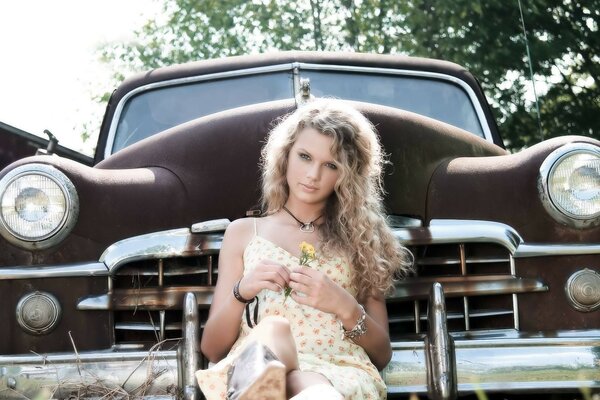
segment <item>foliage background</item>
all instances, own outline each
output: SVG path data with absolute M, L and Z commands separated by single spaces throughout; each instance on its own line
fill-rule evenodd
M 114 67 L 116 84 L 127 74 L 152 68 L 195 60 L 280 50 L 348 51 L 401 54 L 444 59 L 463 65 L 478 77 L 493 108 L 501 132 L 509 149 L 518 150 L 550 137 L 572 134 L 600 137 L 600 92 L 598 85 L 600 66 L 600 37 L 598 30 L 600 11 L 600 0 L 513 0 L 412 0 L 163 0 L 163 17 L 147 22 L 136 34 L 136 41 L 106 45 L 100 51 L 102 60 Z M 540 115 L 538 120 L 533 94 L 528 53 L 531 57 Z M 99 101 L 108 101 L 107 93 Z

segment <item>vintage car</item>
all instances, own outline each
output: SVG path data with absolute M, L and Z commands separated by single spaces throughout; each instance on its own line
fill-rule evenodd
M 514 155 L 506 151 L 480 84 L 467 70 L 450 62 L 390 55 L 286 52 L 203 61 L 153 70 L 126 80 L 112 95 L 103 120 L 93 168 L 59 156 L 36 156 L 16 161 L 0 172 L 0 398 L 96 397 L 200 398 L 193 371 L 207 366 L 197 347 L 219 272 L 218 256 L 224 230 L 231 219 L 259 215 L 259 151 L 274 120 L 316 97 L 334 97 L 350 101 L 376 125 L 390 162 L 385 173 L 386 209 L 397 239 L 410 248 L 415 258 L 415 274 L 399 283 L 387 301 L 394 358 L 382 372 L 391 398 L 415 393 L 418 397 L 449 398 L 476 393 L 503 394 L 596 391 L 600 388 L 600 141 L 571 135 L 548 140 Z

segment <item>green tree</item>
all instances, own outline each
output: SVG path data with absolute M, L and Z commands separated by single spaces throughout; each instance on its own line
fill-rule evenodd
M 600 91 L 598 87 L 600 48 L 599 22 L 600 0 L 522 0 L 523 14 L 539 100 L 542 126 L 540 130 L 532 96 L 528 59 L 518 0 L 510 2 L 498 0 L 456 0 L 451 2 L 439 0 L 295 0 L 164 0 L 164 17 L 157 21 L 150 21 L 139 30 L 135 42 L 108 46 L 102 49 L 103 60 L 114 64 L 117 71 L 136 71 L 188 61 L 276 50 L 316 50 L 397 53 L 444 59 L 463 65 L 479 78 L 496 114 L 500 129 L 509 148 L 516 149 L 528 146 L 544 138 L 568 134 L 581 134 L 600 138 Z M 123 72 L 116 77 L 122 80 Z
M 511 149 L 525 147 L 544 138 L 568 134 L 577 134 L 600 137 L 600 119 L 594 117 L 600 110 L 600 91 L 598 87 L 598 62 L 600 55 L 600 41 L 598 33 L 600 1 L 554 0 L 522 0 L 524 19 L 538 94 L 543 128 L 541 134 L 531 96 L 531 82 L 527 55 L 518 2 L 456 0 L 452 2 L 422 0 L 406 16 L 412 27 L 410 34 L 415 39 L 409 53 L 451 60 L 467 67 L 479 78 L 494 108 L 503 135 Z

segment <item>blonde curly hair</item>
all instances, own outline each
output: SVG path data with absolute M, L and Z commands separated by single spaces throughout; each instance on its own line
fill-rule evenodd
M 321 251 L 325 254 L 343 254 L 353 266 L 352 286 L 356 290 L 358 299 L 364 301 L 368 296 L 390 293 L 394 287 L 394 282 L 404 276 L 411 268 L 412 256 L 408 250 L 399 244 L 386 222 L 382 201 L 383 190 L 382 179 L 382 167 L 384 163 L 384 156 L 375 128 L 366 117 L 349 105 L 339 100 L 315 100 L 283 118 L 269 134 L 267 141 L 262 150 L 262 205 L 266 214 L 277 212 L 285 205 L 289 192 L 286 176 L 289 153 L 299 134 L 304 128 L 313 128 L 325 135 L 333 137 L 332 153 L 341 171 L 332 195 L 326 203 L 325 222 L 319 227 L 322 241 Z

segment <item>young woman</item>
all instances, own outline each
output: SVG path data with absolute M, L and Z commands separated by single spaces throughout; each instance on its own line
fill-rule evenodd
M 363 115 L 343 102 L 332 100 L 317 100 L 302 107 L 286 118 L 270 133 L 262 154 L 263 194 L 264 218 L 235 220 L 226 230 L 219 259 L 219 277 L 201 343 L 202 352 L 216 366 L 196 373 L 200 386 L 207 399 L 282 399 L 286 398 L 353 399 L 381 399 L 386 397 L 386 388 L 378 372 L 386 366 L 392 356 L 384 294 L 393 288 L 394 281 L 410 268 L 410 254 L 396 240 L 386 223 L 382 208 L 382 150 L 373 126 Z

